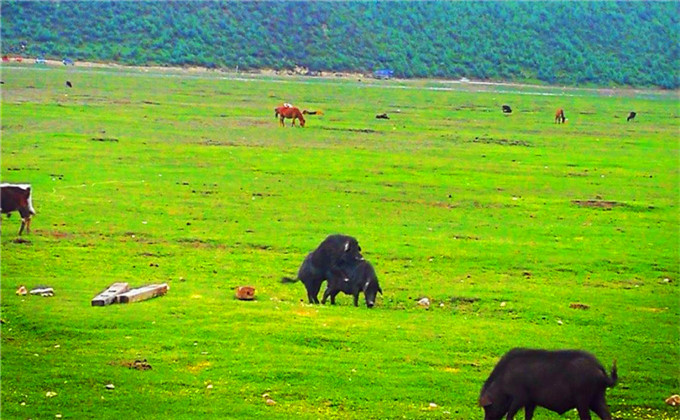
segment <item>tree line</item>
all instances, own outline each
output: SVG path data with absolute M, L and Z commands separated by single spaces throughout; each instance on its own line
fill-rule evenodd
M 49 1 L 2 1 L 2 54 L 22 54 L 30 57 L 65 58 L 88 61 L 111 61 L 129 65 L 202 66 L 210 68 L 271 69 L 282 70 L 304 67 L 311 71 L 373 72 L 378 69 L 391 69 L 397 78 L 462 78 L 575 85 L 660 87 L 669 89 L 680 87 L 679 2 L 503 2 L 395 1 L 307 2 L 282 0 L 246 2 L 222 1 Z

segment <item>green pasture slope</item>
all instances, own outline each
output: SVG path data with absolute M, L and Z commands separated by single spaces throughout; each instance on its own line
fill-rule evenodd
M 616 358 L 621 381 L 608 392 L 608 403 L 617 419 L 679 419 L 679 411 L 663 402 L 679 390 L 679 355 L 678 104 L 676 92 L 605 92 L 528 87 L 463 85 L 431 81 L 324 80 L 308 78 L 225 77 L 221 74 L 48 67 L 2 68 L 2 182 L 31 182 L 36 213 L 31 234 L 18 239 L 19 215 L 2 220 L 2 419 L 95 418 L 203 418 L 482 419 L 478 391 L 500 356 L 513 347 L 578 348 L 593 352 L 609 370 Z M 294 275 L 304 256 L 331 232 L 354 235 L 377 271 L 384 293 L 373 310 L 352 306 L 350 296 L 339 296 L 337 306 L 307 305 L 302 284 L 280 284 L 280 277 Z M 171 287 L 166 296 L 135 304 L 91 308 L 90 300 L 109 284 L 122 281 L 137 285 L 166 281 Z M 272 109 L 284 100 L 324 114 L 309 117 L 306 128 L 279 128 Z M 57 293 L 53 298 L 14 295 L 19 286 L 51 285 Z M 256 286 L 256 302 L 234 300 L 236 286 Z M 577 419 L 575 411 L 560 416 L 539 408 L 537 419 Z M 567 125 L 552 123 L 557 107 L 565 108 Z M 152 370 L 130 369 L 135 360 L 146 359 Z M 423 296 L 432 300 L 428 310 L 416 304 Z M 501 114 L 501 104 L 512 105 L 513 115 Z M 625 122 L 631 109 L 639 113 L 635 122 Z M 588 305 L 588 310 L 570 308 L 572 302 Z M 386 111 L 390 120 L 373 118 Z M 277 404 L 267 406 L 265 393 Z

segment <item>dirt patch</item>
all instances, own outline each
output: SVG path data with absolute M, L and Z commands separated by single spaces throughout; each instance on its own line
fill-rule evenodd
M 121 362 L 121 365 L 127 367 L 131 369 L 140 370 L 145 371 L 143 370 L 148 370 L 152 369 L 152 366 L 148 363 L 146 359 L 141 360 L 127 361 Z
M 47 231 L 43 233 L 54 238 L 59 239 L 69 239 L 73 236 L 69 233 L 60 231 Z
M 32 243 L 28 240 L 19 237 L 11 241 L 14 243 L 19 244 L 30 244 Z
M 117 142 L 120 140 L 116 138 L 92 138 L 89 140 L 93 141 L 106 142 Z
M 490 144 L 496 144 L 506 146 L 514 146 L 529 147 L 533 147 L 533 145 L 526 141 L 501 138 L 483 137 L 476 137 L 469 142 L 475 143 Z
M 363 129 L 345 128 L 325 127 L 321 127 L 322 130 L 339 131 L 355 132 L 366 133 L 378 133 L 378 131 L 371 129 Z
M 608 210 L 618 206 L 625 206 L 625 204 L 613 201 L 599 200 L 572 200 L 573 204 L 583 207 L 596 208 L 606 209 Z
M 249 144 L 241 143 L 241 144 L 231 141 L 224 141 L 208 139 L 198 143 L 198 144 L 208 146 L 212 146 L 235 147 L 240 147 L 261 148 L 265 146 L 258 144 Z
M 471 304 L 476 302 L 480 300 L 480 298 L 474 297 L 470 297 L 454 296 L 449 299 L 450 303 L 457 304 Z

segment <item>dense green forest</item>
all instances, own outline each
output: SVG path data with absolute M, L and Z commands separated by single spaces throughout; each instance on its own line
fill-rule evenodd
M 653 86 L 676 88 L 680 86 L 679 2 L 460 2 L 438 1 L 327 2 L 277 1 L 231 2 L 219 1 L 119 1 L 67 1 L 41 2 L 2 1 L 2 53 L 51 58 L 114 62 L 133 65 L 194 65 L 212 68 L 271 69 L 291 69 L 297 66 L 314 71 L 343 71 L 368 72 L 387 67 L 398 77 L 427 77 L 517 81 L 541 81 L 552 84 Z

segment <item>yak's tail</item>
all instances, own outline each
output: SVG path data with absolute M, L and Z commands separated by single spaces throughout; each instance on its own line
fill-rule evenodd
M 611 376 L 607 378 L 607 387 L 613 387 L 617 384 L 618 380 L 617 368 L 616 364 L 616 360 L 614 360 L 611 372 Z
M 294 283 L 298 281 L 299 281 L 299 279 L 295 279 L 288 277 L 283 277 L 282 276 L 281 283 Z

